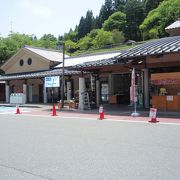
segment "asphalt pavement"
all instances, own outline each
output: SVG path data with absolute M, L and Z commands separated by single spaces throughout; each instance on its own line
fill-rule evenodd
M 88 118 L 49 116 L 34 116 L 26 114 L 14 115 L 16 114 L 0 114 L 0 179 L 3 180 L 111 180 L 172 180 L 180 180 L 180 125 L 176 124 L 169 124 L 138 122 L 112 121 L 106 120 L 100 121 L 93 118 Z

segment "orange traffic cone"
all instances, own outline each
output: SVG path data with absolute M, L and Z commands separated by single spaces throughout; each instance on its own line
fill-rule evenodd
M 99 108 L 99 115 L 100 115 L 99 119 L 102 120 L 104 119 L 104 112 L 102 104 Z
M 18 105 L 16 105 L 16 114 L 20 114 L 20 110 Z
M 57 116 L 56 112 L 56 108 L 54 104 L 53 103 L 52 115 L 53 116 Z

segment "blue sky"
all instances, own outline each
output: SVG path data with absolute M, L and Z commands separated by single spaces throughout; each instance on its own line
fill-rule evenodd
M 75 25 L 79 24 L 80 17 L 86 15 L 87 10 L 92 10 L 94 15 L 94 16 L 98 15 L 101 7 L 105 0 L 46 0 L 6 0 L 1 2 L 0 11 L 0 36 L 5 37 L 10 33 L 11 27 L 13 32 L 25 33 L 30 35 L 33 34 L 39 38 L 45 34 L 49 33 L 54 35 L 58 38 L 58 35 L 62 35 L 66 32 L 68 32 L 70 28 L 74 29 Z

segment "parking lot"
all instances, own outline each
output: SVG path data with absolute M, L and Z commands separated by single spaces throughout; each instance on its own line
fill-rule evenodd
M 0 114 L 0 179 L 7 180 L 12 180 L 16 179 L 21 180 L 41 180 L 46 179 L 50 180 L 69 179 L 75 180 L 83 179 L 98 180 L 105 179 L 115 179 L 130 180 L 134 179 L 143 180 L 163 180 L 168 179 L 179 180 L 180 176 L 180 127 L 178 124 L 166 123 L 156 123 L 156 124 L 138 121 L 133 122 L 112 120 L 106 119 L 102 121 L 92 117 L 60 116 L 60 115 L 53 117 L 50 115 L 33 115 L 24 113 L 19 115 L 11 114 Z

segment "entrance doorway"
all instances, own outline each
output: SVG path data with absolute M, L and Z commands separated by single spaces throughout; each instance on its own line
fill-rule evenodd
M 117 96 L 118 102 L 116 103 L 121 104 L 129 104 L 130 102 L 130 94 L 131 78 L 131 74 L 129 73 L 125 73 L 127 74 L 114 74 L 113 77 L 113 94 Z
M 39 84 L 39 102 L 42 103 L 43 103 L 43 84 Z

